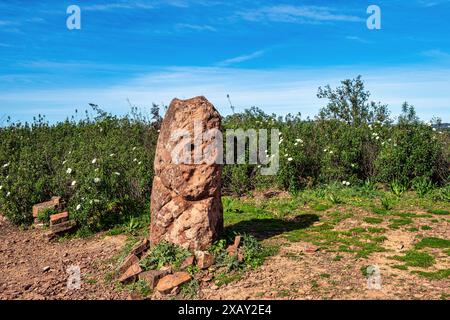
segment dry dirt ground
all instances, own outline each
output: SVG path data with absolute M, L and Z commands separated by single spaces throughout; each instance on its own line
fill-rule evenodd
M 388 251 L 372 253 L 368 258 L 357 258 L 351 253 L 324 250 L 308 253 L 303 249 L 310 244 L 302 242 L 288 242 L 280 235 L 269 240 L 281 243 L 281 250 L 275 255 L 268 258 L 260 268 L 242 273 L 241 279 L 219 287 L 212 282 L 201 283 L 198 298 L 205 299 L 450 299 L 450 278 L 432 280 L 410 272 L 415 269 L 402 270 L 392 267 L 400 263 L 389 257 L 403 254 L 417 244 L 417 234 L 400 228 L 396 230 L 389 230 L 383 235 L 387 238 L 382 245 Z M 126 235 L 111 236 L 100 234 L 84 239 L 67 239 L 63 241 L 49 242 L 44 239 L 42 230 L 21 230 L 13 226 L 0 216 L 0 299 L 130 299 L 130 292 L 115 289 L 113 282 L 106 279 L 106 275 L 114 268 L 110 259 L 119 253 L 126 240 Z M 450 226 L 449 220 L 441 219 L 432 226 L 432 230 L 420 231 L 421 235 L 429 237 L 449 238 Z M 367 265 L 377 265 L 380 269 L 381 289 L 368 289 L 367 280 L 362 271 Z M 78 265 L 81 269 L 82 284 L 80 290 L 67 290 L 67 270 L 70 265 Z M 428 252 L 433 253 L 436 260 L 431 271 L 450 268 L 449 256 L 438 249 L 427 248 Z M 336 228 L 346 229 L 356 225 L 365 227 L 364 223 L 357 218 L 352 218 L 340 222 Z M 160 299 L 164 297 L 154 295 L 150 297 Z M 429 218 L 426 223 L 430 224 Z

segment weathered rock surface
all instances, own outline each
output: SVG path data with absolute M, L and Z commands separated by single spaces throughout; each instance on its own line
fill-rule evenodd
M 157 290 L 162 293 L 166 294 L 171 293 L 173 289 L 184 283 L 190 281 L 191 277 L 188 272 L 176 272 L 176 273 L 168 275 L 160 279 L 157 284 L 156 289 Z
M 131 282 L 135 280 L 136 280 L 136 278 L 142 271 L 142 270 L 138 263 L 134 263 L 136 264 L 133 264 L 120 276 L 119 281 L 120 282 L 123 284 Z
M 204 250 L 216 240 L 222 231 L 223 227 L 223 211 L 221 201 L 221 177 L 222 165 L 213 160 L 221 155 L 221 148 L 217 147 L 213 132 L 218 132 L 221 127 L 221 117 L 212 104 L 205 97 L 197 97 L 187 100 L 173 99 L 162 123 L 155 156 L 155 177 L 153 183 L 151 201 L 151 231 L 150 240 L 153 245 L 161 241 L 166 241 L 180 245 L 191 250 Z M 175 138 L 174 134 L 182 132 L 184 136 Z M 187 132 L 190 139 L 185 137 Z M 203 138 L 199 137 L 199 131 Z M 178 156 L 174 156 L 174 151 Z
M 141 280 L 146 281 L 151 289 L 154 289 L 161 278 L 169 274 L 170 274 L 169 270 L 148 270 L 150 271 L 146 271 L 139 274 L 139 280 Z

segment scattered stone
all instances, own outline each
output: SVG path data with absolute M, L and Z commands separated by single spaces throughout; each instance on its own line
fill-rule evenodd
M 161 293 L 167 294 L 171 293 L 172 289 L 181 285 L 182 284 L 187 282 L 191 280 L 191 276 L 186 272 L 176 272 L 176 273 L 168 275 L 167 275 L 159 280 L 155 289 Z
M 223 165 L 214 161 L 221 153 L 221 146 L 216 145 L 219 139 L 215 139 L 221 129 L 221 117 L 212 104 L 205 97 L 198 97 L 187 100 L 173 99 L 163 121 L 159 135 L 154 164 L 155 170 L 151 199 L 151 239 L 152 246 L 164 240 L 192 250 L 205 250 L 217 239 L 223 230 L 223 210 L 221 200 L 221 174 Z M 188 139 L 172 139 L 173 132 L 186 132 L 191 137 L 198 137 L 201 133 L 203 138 L 198 144 Z M 198 153 L 202 156 L 203 151 L 207 151 L 202 160 L 197 158 Z M 172 156 L 174 150 L 180 150 L 176 156 Z M 180 148 L 180 143 L 185 143 L 184 148 Z M 196 161 L 196 164 L 187 163 Z
M 142 272 L 142 270 L 138 263 L 136 263 L 132 265 L 120 276 L 119 281 L 120 282 L 123 284 L 129 283 L 135 281 L 137 276 Z
M 50 228 L 50 231 L 55 235 L 60 235 L 70 231 L 75 228 L 76 224 L 76 221 L 72 220 L 70 220 L 54 225 L 53 224 Z
M 220 288 L 216 285 L 214 284 L 209 288 L 212 290 L 217 290 Z
M 42 271 L 44 272 L 42 273 L 44 273 L 50 270 L 50 266 L 45 266 L 47 267 L 44 267 Z
M 68 212 L 61 212 L 63 213 L 53 214 L 55 215 L 50 215 L 50 226 L 61 223 L 62 222 L 67 221 L 69 217 Z
M 208 252 L 204 251 L 196 251 L 195 253 L 195 257 L 197 262 L 197 266 L 202 270 L 207 269 L 214 264 L 214 255 Z
M 181 270 L 184 270 L 190 266 L 192 266 L 194 263 L 194 256 L 190 256 L 186 258 L 182 263 L 180 267 Z
M 173 288 L 170 293 L 170 295 L 176 295 L 180 292 L 180 288 L 178 286 L 174 288 Z
M 303 251 L 306 253 L 310 253 L 311 254 L 316 252 L 319 251 L 319 247 L 311 244 L 309 244 L 305 246 Z
M 120 267 L 119 270 L 119 274 L 122 274 L 126 272 L 126 270 L 134 264 L 135 264 L 139 263 L 139 259 L 137 256 L 133 254 L 129 254 L 124 260 L 124 261 Z
M 150 271 L 146 271 L 139 274 L 139 280 L 142 280 L 147 282 L 150 288 L 154 289 L 161 278 L 168 275 L 169 273 L 170 275 L 169 270 L 148 270 Z
M 141 256 L 145 251 L 149 249 L 150 243 L 148 239 L 149 238 L 146 238 L 144 239 L 133 247 L 131 251 L 131 254 L 138 256 Z
M 227 249 L 227 253 L 228 252 L 230 256 L 237 256 L 238 252 L 238 248 L 240 244 L 241 240 L 241 236 L 239 235 L 235 237 L 234 244 L 229 246 Z

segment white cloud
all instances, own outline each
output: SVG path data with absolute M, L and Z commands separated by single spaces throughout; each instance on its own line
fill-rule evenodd
M 138 1 L 130 1 L 126 2 L 117 2 L 113 3 L 95 4 L 90 5 L 81 7 L 81 10 L 90 11 L 107 11 L 119 9 L 152 9 L 154 6 L 146 2 Z
M 239 63 L 255 59 L 263 55 L 264 53 L 263 49 L 250 54 L 242 55 L 222 61 L 217 64 L 219 66 L 228 66 L 230 65 Z
M 450 54 L 446 52 L 442 51 L 438 49 L 433 49 L 431 50 L 423 51 L 421 54 L 424 56 L 435 59 L 444 60 L 449 60 L 450 62 Z
M 362 43 L 367 44 L 372 43 L 372 42 L 357 36 L 346 36 L 345 38 L 348 40 Z
M 419 115 L 426 121 L 437 115 L 449 123 L 450 119 L 449 105 L 450 97 L 447 89 L 450 85 L 450 70 L 443 68 L 416 67 L 406 68 L 358 68 L 354 67 L 256 70 L 219 67 L 214 68 L 198 67 L 177 67 L 167 68 L 146 75 L 123 81 L 117 85 L 98 88 L 90 87 L 82 87 L 66 89 L 0 91 L 0 105 L 5 106 L 3 113 L 11 114 L 13 118 L 30 118 L 38 113 L 45 114 L 51 119 L 62 119 L 73 114 L 75 109 L 84 110 L 92 101 L 109 111 L 118 114 L 123 114 L 129 111 L 128 97 L 134 105 L 150 106 L 152 102 L 168 104 L 173 97 L 184 98 L 200 95 L 204 95 L 213 102 L 222 114 L 230 114 L 229 105 L 225 95 L 229 94 L 238 112 L 252 106 L 257 106 L 270 113 L 284 114 L 301 112 L 304 116 L 314 116 L 326 102 L 316 97 L 317 87 L 329 84 L 334 88 L 341 80 L 362 74 L 367 88 L 372 94 L 372 100 L 389 104 L 395 115 L 399 113 L 402 102 L 407 101 L 416 106 Z
M 357 16 L 347 15 L 336 13 L 336 9 L 329 8 L 325 7 L 311 6 L 276 5 L 276 6 L 265 7 L 258 9 L 254 9 L 240 12 L 238 15 L 247 20 L 252 21 L 267 21 L 293 23 L 313 23 L 329 21 L 361 22 L 365 20 Z
M 200 25 L 188 24 L 180 23 L 176 25 L 177 30 L 178 29 L 186 29 L 196 31 L 209 31 L 213 32 L 217 31 L 214 27 L 207 25 Z

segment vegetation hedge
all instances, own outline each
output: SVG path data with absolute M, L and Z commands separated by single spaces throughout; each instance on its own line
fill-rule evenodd
M 369 94 L 359 78 L 343 81 L 342 86 L 333 90 L 328 87 L 319 89 L 318 98 L 327 98 L 328 104 L 315 119 L 302 119 L 300 115 L 281 117 L 267 114 L 255 107 L 223 118 L 223 129 L 249 128 L 260 129 L 277 128 L 281 131 L 280 156 L 280 168 L 276 176 L 261 176 L 260 165 L 225 165 L 223 175 L 223 189 L 226 193 L 241 194 L 257 188 L 281 188 L 295 192 L 303 188 L 337 181 L 349 185 L 361 185 L 377 182 L 400 185 L 404 188 L 414 188 L 425 194 L 428 189 L 440 187 L 440 195 L 448 200 L 449 193 L 450 133 L 447 129 L 436 129 L 436 125 L 421 122 L 416 116 L 413 107 L 405 103 L 402 114 L 395 123 L 390 118 L 387 106 L 368 101 Z M 60 123 L 50 124 L 40 115 L 33 123 L 9 123 L 0 129 L 0 211 L 16 224 L 27 225 L 32 222 L 31 207 L 56 195 L 61 196 L 71 215 L 85 230 L 94 231 L 108 228 L 149 210 L 149 201 L 153 176 L 153 161 L 161 119 L 158 106 L 154 105 L 148 118 L 133 107 L 129 115 L 119 117 L 106 113 L 95 105 L 90 105 L 96 113 L 94 117 L 86 115 L 84 120 L 76 121 L 72 118 Z

